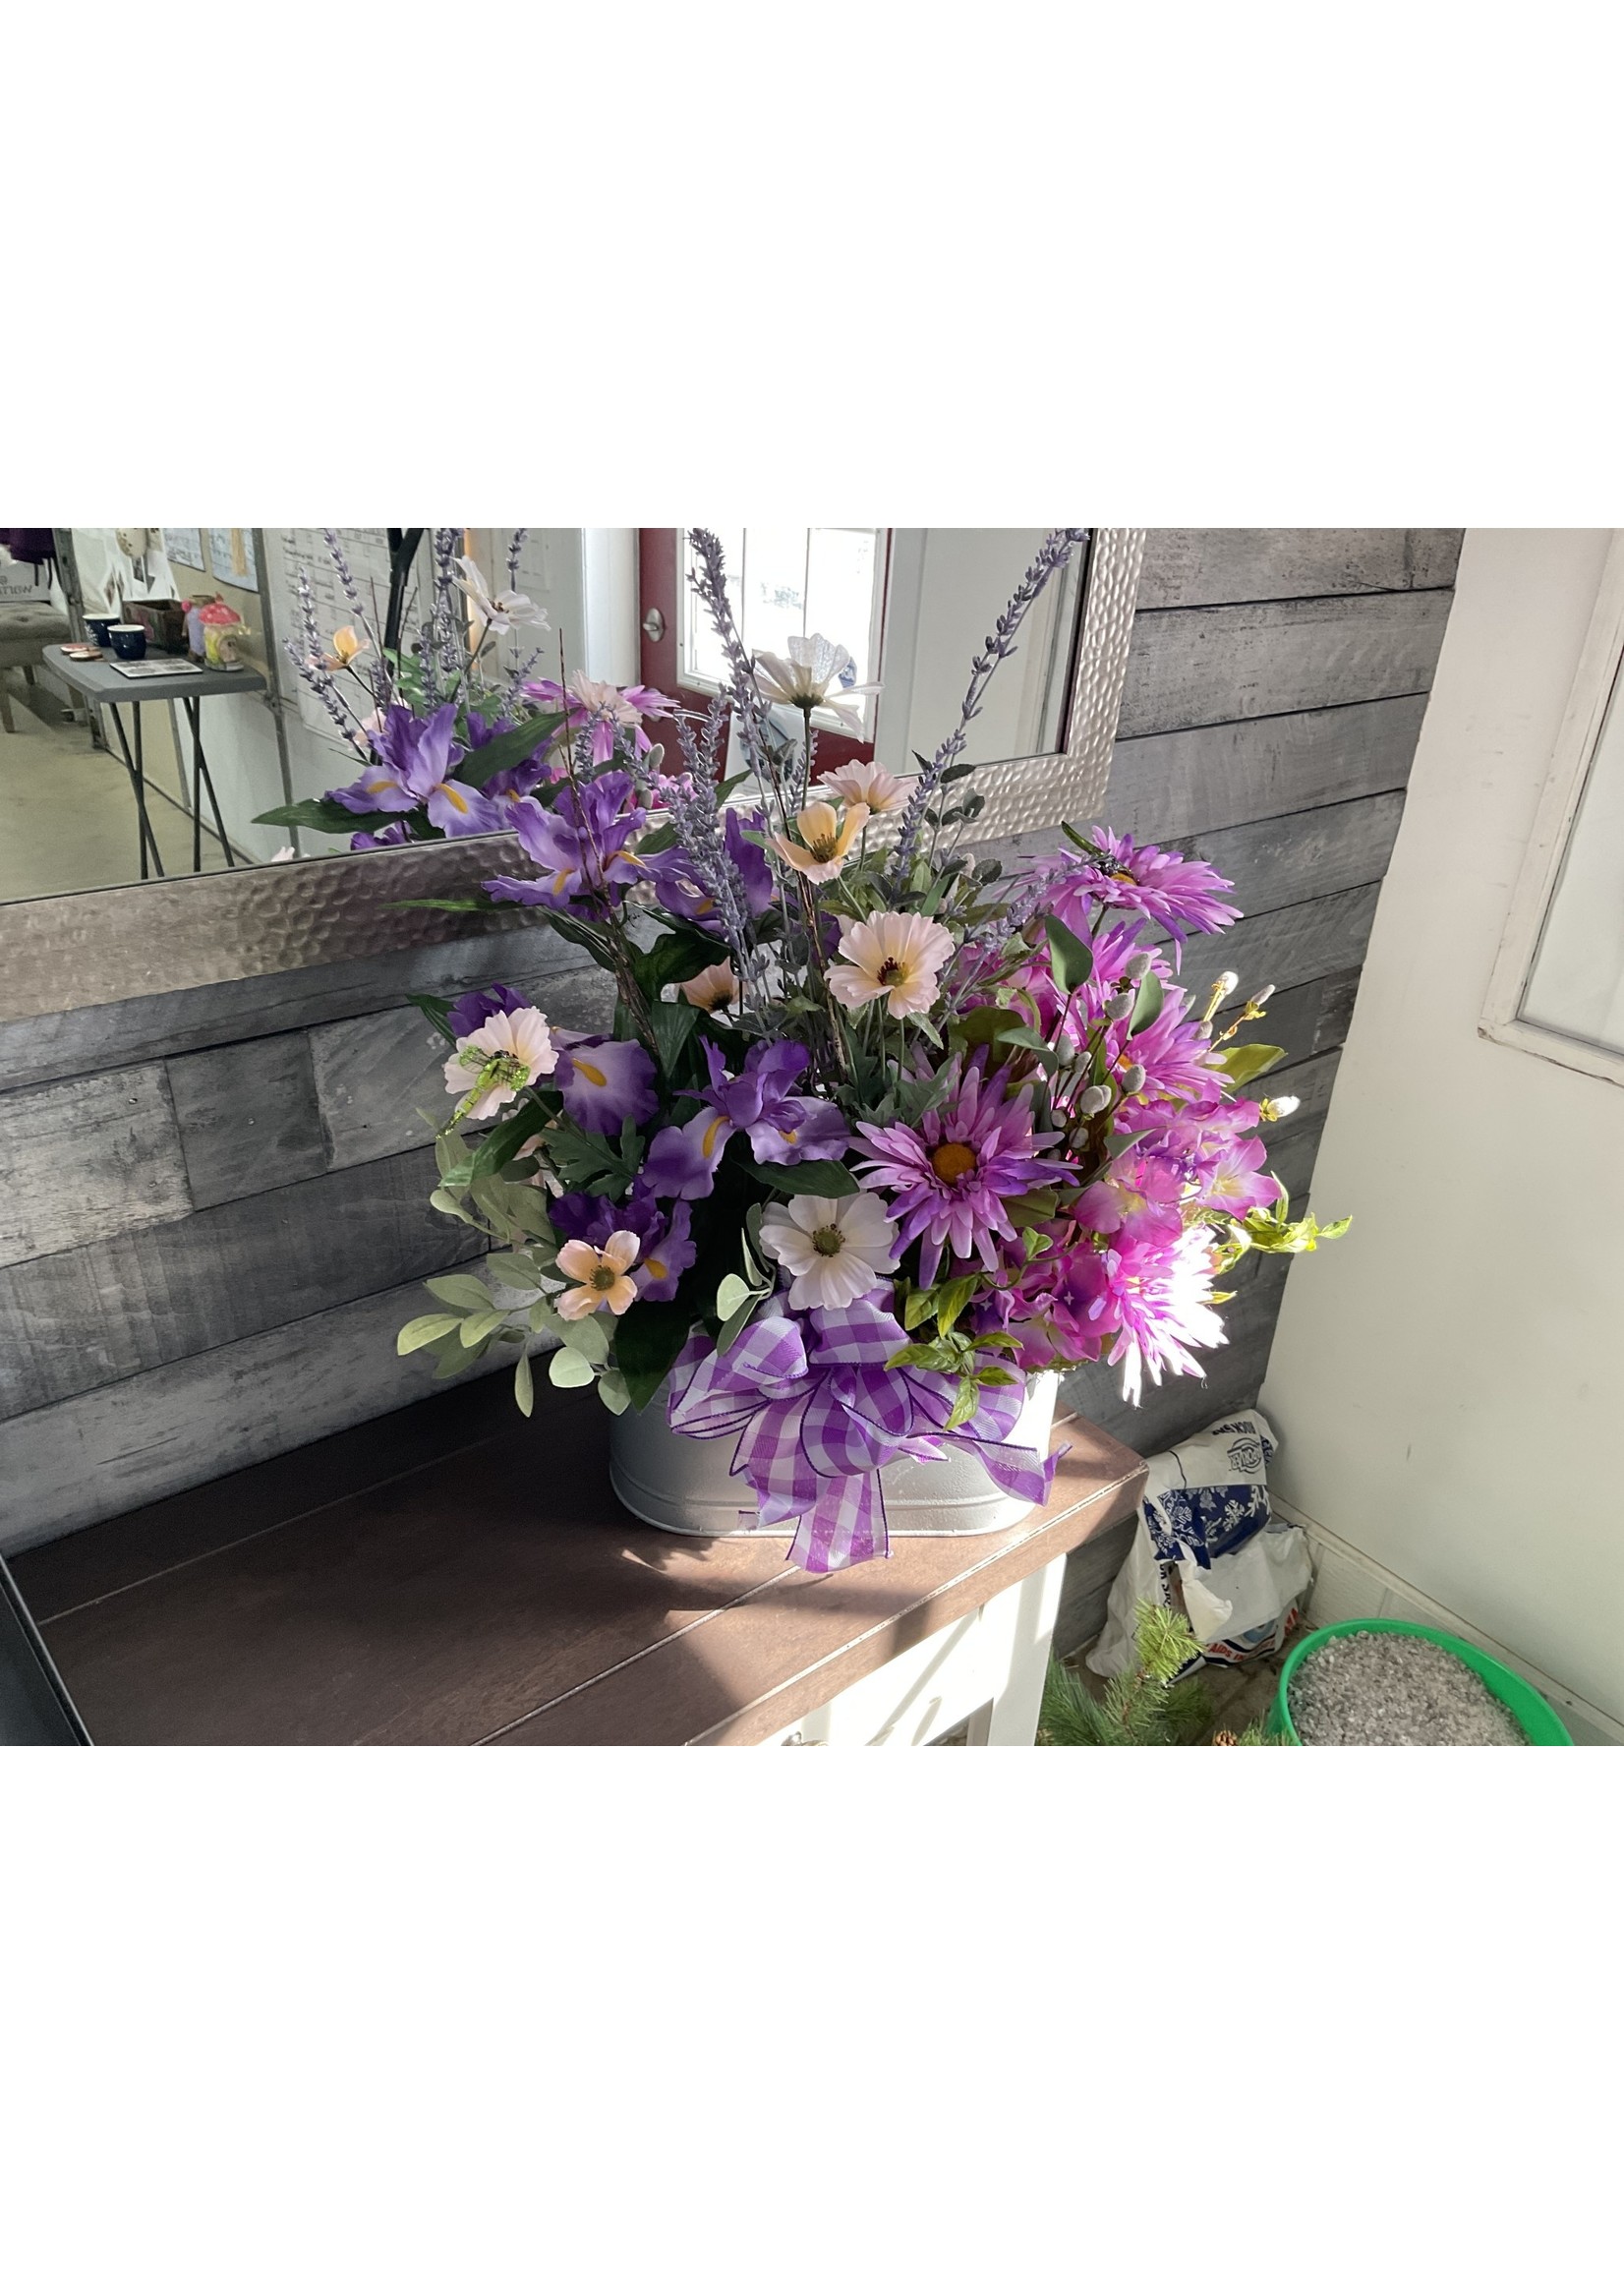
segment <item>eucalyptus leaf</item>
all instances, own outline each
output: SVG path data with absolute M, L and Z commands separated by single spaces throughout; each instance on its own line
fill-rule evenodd
M 532 1415 L 534 1408 L 534 1380 L 531 1363 L 528 1353 L 521 1351 L 516 1364 L 514 1381 L 514 1397 L 519 1409 L 527 1418 Z
M 751 1285 L 737 1274 L 728 1274 L 720 1282 L 715 1299 L 715 1310 L 719 1320 L 725 1321 L 744 1304 L 750 1300 L 753 1291 Z
M 435 1370 L 435 1379 L 447 1379 L 464 1371 L 475 1363 L 480 1354 L 479 1345 L 470 1346 L 463 1344 L 460 1339 L 451 1343 Z
M 592 1363 L 577 1351 L 565 1344 L 551 1355 L 548 1375 L 553 1385 L 560 1388 L 570 1388 L 583 1386 L 594 1379 L 595 1369 Z
M 1093 956 L 1090 947 L 1056 916 L 1048 912 L 1043 920 L 1050 947 L 1051 966 L 1056 984 L 1062 992 L 1069 995 L 1087 981 L 1093 970 Z
M 502 1326 L 505 1314 L 493 1310 L 481 1314 L 465 1316 L 460 1323 L 460 1337 L 465 1346 L 475 1347 L 487 1340 Z
M 1141 980 L 1136 993 L 1128 1030 L 1130 1035 L 1136 1035 L 1152 1024 L 1161 1013 L 1164 1001 L 1164 991 L 1161 978 L 1152 970 Z
M 489 1288 L 481 1281 L 467 1274 L 453 1274 L 427 1280 L 425 1286 L 437 1300 L 465 1312 L 485 1312 L 492 1308 Z
M 457 1313 L 435 1312 L 422 1315 L 408 1322 L 398 1331 L 396 1348 L 398 1355 L 405 1356 L 457 1331 L 461 1322 Z
M 611 1414 L 618 1415 L 626 1410 L 630 1402 L 629 1392 L 623 1376 L 616 1369 L 598 1376 L 598 1393 L 603 1403 Z

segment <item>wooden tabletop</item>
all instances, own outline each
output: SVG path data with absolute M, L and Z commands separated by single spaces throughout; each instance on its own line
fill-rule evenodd
M 1048 1502 L 1003 1534 L 896 1542 L 890 1559 L 817 1578 L 785 1563 L 786 1533 L 740 1541 L 691 1541 L 649 1528 L 621 1508 L 608 1486 L 608 1416 L 595 1398 L 542 1389 L 529 1425 L 515 1413 L 505 1371 L 14 1558 L 11 1569 L 96 1744 L 750 1744 L 774 1735 L 871 1670 L 1088 1537 L 1131 1506 L 1144 1462 L 1086 1422 L 1065 1417 L 1056 1440 L 1069 1444 Z

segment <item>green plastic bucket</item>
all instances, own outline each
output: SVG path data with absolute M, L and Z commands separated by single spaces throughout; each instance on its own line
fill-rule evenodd
M 1573 1739 L 1553 1708 L 1534 1687 L 1498 1661 L 1457 1637 L 1425 1625 L 1392 1618 L 1368 1617 L 1340 1622 L 1311 1630 L 1294 1647 L 1285 1662 L 1266 1724 L 1268 1733 L 1296 1746 L 1303 1743 L 1290 1719 L 1288 1689 L 1296 1670 L 1308 1653 L 1334 1638 L 1362 1632 L 1399 1633 L 1420 1637 L 1455 1655 L 1480 1677 L 1491 1694 L 1508 1709 L 1532 1745 L 1572 1746 Z

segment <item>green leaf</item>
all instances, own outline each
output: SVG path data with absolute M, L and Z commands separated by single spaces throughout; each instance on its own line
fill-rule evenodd
M 744 1304 L 750 1300 L 754 1291 L 750 1284 L 736 1274 L 728 1274 L 721 1282 L 716 1292 L 715 1309 L 719 1320 L 725 1321 Z
M 566 1346 L 576 1351 L 594 1366 L 605 1364 L 609 1355 L 609 1337 L 599 1315 L 590 1313 L 581 1319 L 568 1319 L 559 1314 L 555 1330 Z
M 272 809 L 254 817 L 256 825 L 288 826 L 328 834 L 352 833 L 364 830 L 368 825 L 368 817 L 354 812 L 323 797 L 307 799 Z
M 694 1006 L 684 1000 L 674 1002 L 652 1002 L 649 1007 L 650 1021 L 656 1038 L 662 1070 L 668 1080 L 672 1079 L 678 1062 L 700 1016 Z
M 616 1369 L 598 1376 L 598 1392 L 603 1403 L 612 1415 L 626 1411 L 630 1401 L 628 1389 L 623 1376 Z
M 755 1178 L 777 1190 L 794 1195 L 808 1194 L 828 1197 L 845 1196 L 859 1192 L 857 1180 L 843 1164 L 833 1161 L 809 1161 L 796 1164 L 762 1163 L 751 1160 L 744 1164 Z
M 973 1417 L 979 1405 L 979 1389 L 972 1378 L 962 1383 L 955 1399 L 947 1425 L 949 1430 L 958 1428 Z
M 521 1411 L 527 1418 L 532 1415 L 534 1408 L 534 1381 L 531 1362 L 527 1352 L 521 1351 L 516 1364 L 514 1382 L 515 1401 Z
M 503 1209 L 510 1223 L 524 1233 L 551 1243 L 556 1238 L 547 1210 L 546 1195 L 531 1182 L 519 1185 L 505 1184 L 501 1187 Z
M 412 994 L 406 999 L 421 1011 L 429 1021 L 447 1042 L 454 1040 L 449 1021 L 450 1000 L 426 994 Z
M 1283 1047 L 1255 1043 L 1214 1052 L 1214 1059 L 1222 1068 L 1228 1080 L 1237 1087 L 1258 1079 L 1286 1058 L 1287 1052 Z
M 491 912 L 494 904 L 486 897 L 458 896 L 404 899 L 383 904 L 386 907 L 394 909 L 425 908 L 463 913 L 472 912 Z
M 1154 971 L 1147 973 L 1137 989 L 1128 1030 L 1130 1035 L 1136 1035 L 1150 1025 L 1161 1013 L 1164 1000 L 1163 985 L 1158 975 Z
M 460 1322 L 460 1337 L 465 1346 L 475 1347 L 489 1338 L 502 1326 L 505 1314 L 493 1310 L 484 1313 L 465 1316 Z
M 954 1039 L 966 1048 L 994 1041 L 1003 1027 L 1010 1024 L 1015 1013 L 1009 1008 L 1001 1008 L 995 1005 L 985 1005 L 951 1022 Z
M 532 1292 L 539 1287 L 539 1265 L 532 1256 L 497 1251 L 485 1258 L 486 1267 L 499 1284 L 515 1291 Z
M 486 1137 L 472 1156 L 470 1174 L 471 1178 L 495 1177 L 518 1153 L 524 1144 L 547 1130 L 551 1116 L 538 1100 L 529 1099 L 503 1121 L 490 1136 Z
M 426 1288 L 437 1299 L 464 1312 L 484 1312 L 492 1309 L 490 1291 L 483 1282 L 467 1274 L 453 1274 L 425 1281 Z
M 441 1187 L 433 1191 L 429 1196 L 430 1204 L 437 1212 L 448 1215 L 477 1230 L 481 1229 L 476 1220 L 452 1194 Z
M 563 724 L 562 713 L 543 713 L 495 735 L 479 749 L 467 752 L 458 766 L 455 780 L 474 787 L 483 787 L 493 775 L 515 765 L 528 756 Z
M 619 1320 L 615 1336 L 615 1360 L 624 1377 L 632 1405 L 643 1411 L 664 1383 L 693 1325 L 692 1308 L 679 1297 L 664 1304 L 635 1303 Z
M 979 1289 L 979 1277 L 973 1273 L 949 1280 L 938 1292 L 937 1315 L 940 1331 L 944 1334 L 951 1333 L 962 1312 Z
M 435 1379 L 447 1379 L 465 1370 L 474 1364 L 480 1354 L 478 1345 L 471 1346 L 465 1345 L 459 1339 L 451 1344 L 435 1369 Z
M 751 1289 L 747 1294 L 745 1301 L 736 1307 L 720 1324 L 717 1342 L 719 1352 L 726 1352 L 751 1322 L 770 1294 L 771 1289 Z
M 565 1344 L 552 1354 L 549 1369 L 550 1379 L 555 1387 L 568 1388 L 583 1386 L 594 1379 L 595 1371 L 592 1362 Z
M 911 1289 L 905 1297 L 903 1322 L 905 1329 L 910 1333 L 935 1313 L 940 1289 L 932 1287 L 925 1289 Z
M 435 1312 L 422 1315 L 406 1323 L 397 1334 L 397 1355 L 406 1356 L 458 1330 L 460 1317 L 453 1313 Z
M 1051 965 L 1056 985 L 1068 995 L 1080 986 L 1092 975 L 1094 955 L 1088 945 L 1053 914 L 1046 914 L 1043 920 L 1050 947 Z
M 530 1307 L 526 1314 L 529 1326 L 533 1332 L 558 1335 L 562 1324 L 551 1301 L 544 1297 Z

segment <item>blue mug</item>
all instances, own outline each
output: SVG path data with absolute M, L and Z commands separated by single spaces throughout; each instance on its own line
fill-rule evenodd
M 118 615 L 87 615 L 84 619 L 87 631 L 99 648 L 106 649 L 110 646 L 110 633 L 112 625 L 122 620 Z
M 144 660 L 146 652 L 146 632 L 141 625 L 114 621 L 109 626 L 109 639 L 113 654 L 121 661 L 134 663 Z

